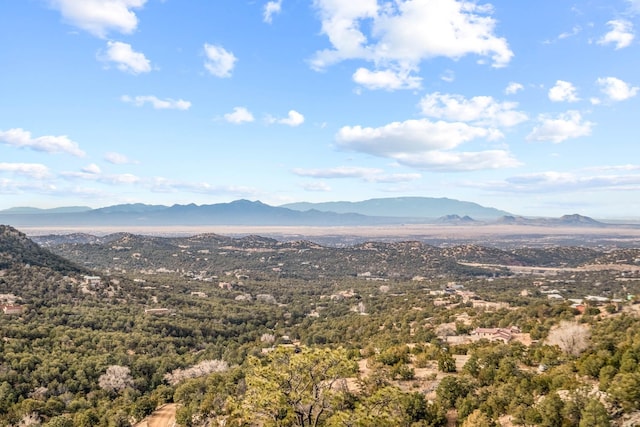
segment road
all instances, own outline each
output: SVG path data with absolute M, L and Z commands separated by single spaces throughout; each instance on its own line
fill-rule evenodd
M 172 403 L 164 405 L 157 409 L 149 416 L 140 422 L 133 427 L 174 427 L 176 419 L 175 416 L 176 414 L 177 404 Z

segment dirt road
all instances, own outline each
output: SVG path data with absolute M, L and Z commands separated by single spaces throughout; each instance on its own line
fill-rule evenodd
M 149 416 L 140 422 L 133 427 L 174 427 L 176 419 L 175 417 L 176 413 L 177 405 L 173 403 L 164 405 L 157 409 Z

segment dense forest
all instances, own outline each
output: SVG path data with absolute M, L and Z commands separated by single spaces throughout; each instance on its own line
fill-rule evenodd
M 387 243 L 369 242 L 346 248 L 331 248 L 308 242 L 281 242 L 256 236 L 236 239 L 212 235 L 166 238 L 121 234 L 91 242 L 49 239 L 45 249 L 11 227 L 0 226 L 0 419 L 2 426 L 133 426 L 164 405 L 171 404 L 179 426 L 499 426 L 581 426 L 637 425 L 640 411 L 640 281 L 640 252 L 634 249 L 563 247 L 506 250 L 470 245 L 442 248 L 414 242 Z

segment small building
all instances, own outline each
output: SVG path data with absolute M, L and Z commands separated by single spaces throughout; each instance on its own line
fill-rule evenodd
M 192 291 L 191 294 L 192 296 L 196 296 L 202 298 L 207 298 L 207 294 L 203 292 L 199 291 Z
M 573 308 L 579 312 L 580 314 L 584 314 L 586 310 L 586 305 L 582 303 L 575 303 L 571 305 L 571 308 Z
M 590 303 L 594 304 L 594 305 L 607 303 L 610 299 L 606 297 L 605 297 L 589 295 L 584 298 L 584 299 Z
M 232 290 L 233 288 L 232 284 L 228 282 L 220 282 L 219 281 L 218 286 L 220 289 L 228 290 Z
M 509 309 L 509 304 L 505 302 L 492 302 L 481 300 L 471 300 L 472 306 L 474 308 L 482 309 L 488 311 L 495 311 L 503 309 Z
M 520 332 L 519 328 L 515 327 L 508 328 L 476 328 L 471 334 L 479 338 L 484 338 L 490 341 L 501 341 L 507 344 L 512 338 L 514 333 L 518 333 Z
M 101 283 L 101 277 L 99 276 L 91 276 L 87 275 L 83 277 L 85 285 L 86 284 L 95 287 L 95 286 L 99 286 Z
M 15 305 L 1 305 L 3 314 L 8 315 L 18 315 L 22 314 L 25 310 L 25 306 Z

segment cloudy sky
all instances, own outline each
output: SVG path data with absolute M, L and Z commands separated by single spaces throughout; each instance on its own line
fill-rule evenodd
M 243 198 L 275 205 L 297 201 L 319 202 L 405 196 L 446 197 L 479 203 L 523 215 L 557 216 L 574 212 L 598 218 L 640 218 L 640 0 L 529 1 L 381 0 L 24 0 L 0 2 L 0 209 L 19 206 L 50 207 L 78 205 L 96 207 L 135 202 L 152 204 L 221 203 Z

